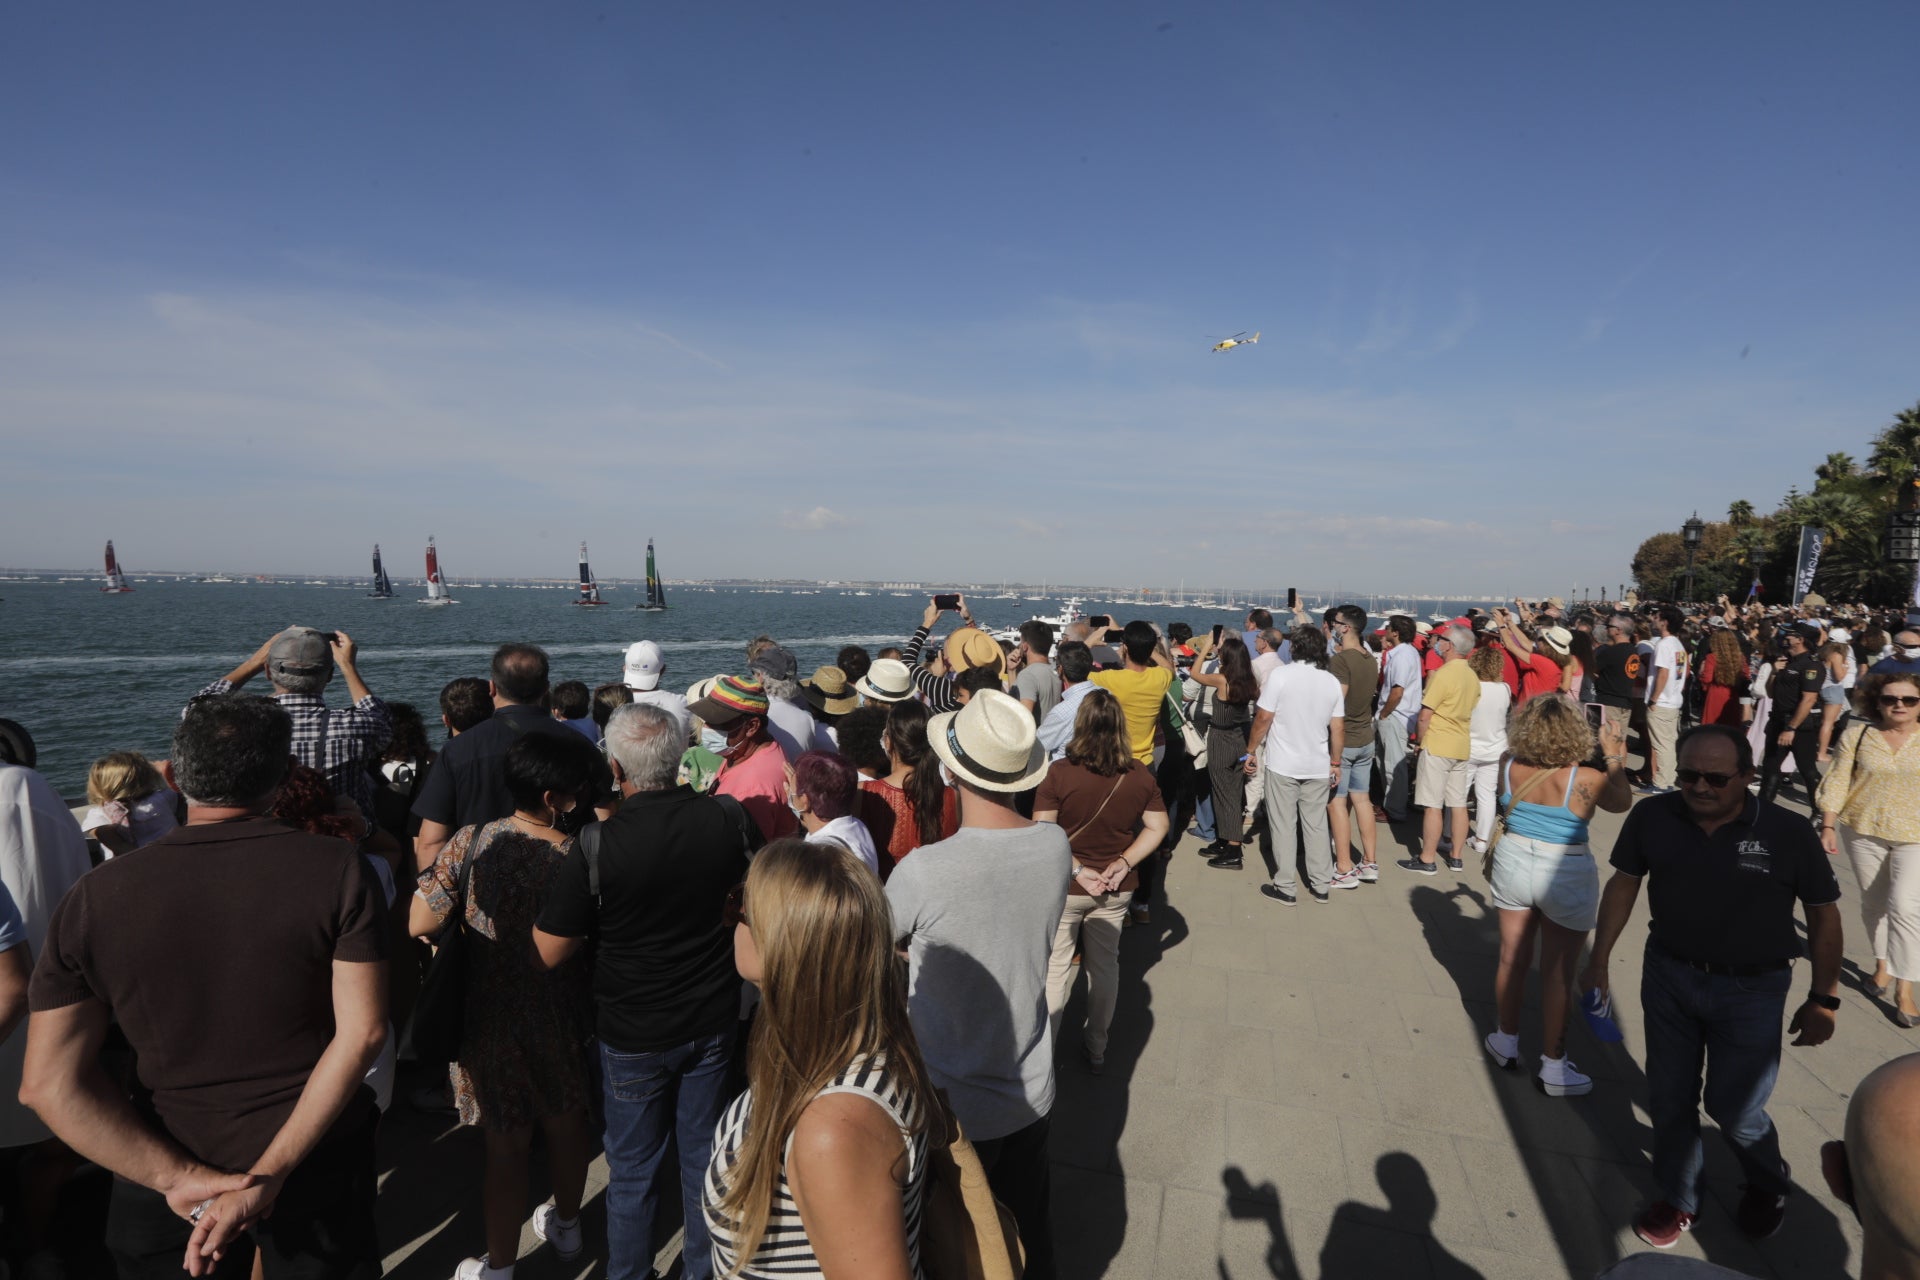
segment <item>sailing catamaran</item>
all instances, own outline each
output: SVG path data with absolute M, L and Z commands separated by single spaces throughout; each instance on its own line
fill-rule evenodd
M 598 587 L 591 573 L 589 566 L 587 546 L 584 541 L 580 545 L 579 564 L 580 596 L 573 603 L 580 606 L 598 606 L 603 604 Z
M 649 539 L 646 564 L 646 600 L 634 608 L 644 611 L 664 611 L 667 607 L 664 596 L 663 586 L 657 572 L 653 540 Z
M 134 589 L 128 583 L 124 573 L 119 566 L 112 541 L 108 539 L 105 549 L 105 583 L 101 589 L 102 593 L 113 594 L 131 593 Z
M 430 534 L 426 550 L 426 574 L 428 594 L 420 603 L 435 606 L 441 606 L 459 603 L 450 597 L 444 583 L 434 539 Z
M 373 548 L 372 557 L 372 589 L 367 597 L 384 599 L 393 597 L 392 583 L 383 566 L 379 545 L 375 543 Z

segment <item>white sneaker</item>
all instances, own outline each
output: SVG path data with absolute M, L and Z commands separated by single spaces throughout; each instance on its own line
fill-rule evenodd
M 1592 1079 L 1578 1071 L 1574 1063 L 1569 1058 L 1553 1059 L 1542 1055 L 1541 1067 L 1536 1079 L 1536 1086 L 1549 1097 L 1581 1096 L 1591 1092 L 1593 1085 Z
M 1476 836 L 1469 839 L 1469 846 L 1475 854 L 1484 855 L 1487 851 L 1487 843 Z
M 1351 890 L 1359 888 L 1360 880 L 1357 870 L 1351 870 L 1343 874 L 1337 873 L 1329 880 L 1329 888 L 1335 890 Z
M 463 1260 L 455 1269 L 453 1280 L 485 1280 L 493 1269 L 488 1256 L 470 1257 Z M 510 1266 L 504 1270 L 507 1276 L 511 1276 L 513 1268 Z
M 1517 1034 L 1506 1034 L 1497 1029 L 1487 1035 L 1483 1043 L 1488 1054 L 1502 1070 L 1511 1070 L 1516 1066 L 1519 1046 Z
M 1377 863 L 1369 861 L 1358 864 L 1355 868 L 1355 874 L 1358 880 L 1365 883 L 1377 883 L 1379 878 Z
M 583 1236 L 578 1218 L 571 1222 L 561 1220 L 554 1205 L 550 1202 L 537 1206 L 530 1224 L 535 1235 L 552 1246 L 561 1260 L 570 1261 L 579 1257 L 583 1251 Z

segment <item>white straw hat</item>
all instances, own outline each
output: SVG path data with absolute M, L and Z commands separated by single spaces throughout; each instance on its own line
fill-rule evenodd
M 985 791 L 1020 792 L 1037 786 L 1049 763 L 1046 749 L 1038 743 L 1033 715 L 1017 700 L 993 689 L 976 692 L 961 710 L 932 717 L 927 726 L 929 742 L 937 756 L 955 776 Z
M 867 674 L 855 683 L 854 687 L 871 703 L 894 703 L 907 700 L 915 694 L 911 673 L 905 663 L 895 659 L 881 658 L 872 663 Z

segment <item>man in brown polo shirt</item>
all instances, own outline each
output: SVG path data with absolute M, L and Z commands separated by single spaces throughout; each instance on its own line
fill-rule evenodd
M 193 703 L 176 730 L 169 774 L 190 804 L 187 826 L 83 876 L 56 909 L 30 985 L 31 1016 L 22 1098 L 70 1147 L 116 1174 L 105 1240 L 123 1277 L 248 1274 L 257 1245 L 268 1280 L 375 1280 L 381 1265 L 374 1224 L 374 1103 L 362 1079 L 386 1040 L 387 1024 L 382 895 L 352 844 L 295 830 L 267 814 L 288 768 L 292 721 L 271 699 L 234 695 Z M 131 1101 L 100 1068 L 99 1051 L 115 1022 L 136 1050 L 140 1088 Z

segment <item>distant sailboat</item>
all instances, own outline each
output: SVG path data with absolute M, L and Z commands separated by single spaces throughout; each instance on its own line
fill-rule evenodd
M 646 565 L 646 601 L 634 607 L 643 611 L 664 611 L 667 607 L 662 583 L 657 572 L 653 540 L 648 542 Z
M 450 597 L 445 586 L 434 540 L 430 534 L 426 550 L 426 574 L 428 594 L 420 603 L 433 606 L 441 606 L 458 603 Z
M 384 569 L 379 545 L 376 543 L 373 548 L 372 557 L 372 589 L 368 594 L 369 598 L 390 599 L 394 594 L 391 580 Z
M 587 546 L 584 541 L 580 544 L 579 565 L 579 583 L 580 597 L 573 602 L 581 606 L 598 606 L 603 604 L 598 587 L 590 571 Z
M 105 547 L 105 583 L 101 589 L 103 593 L 112 594 L 132 593 L 133 588 L 128 582 L 118 563 L 112 541 L 108 540 Z

